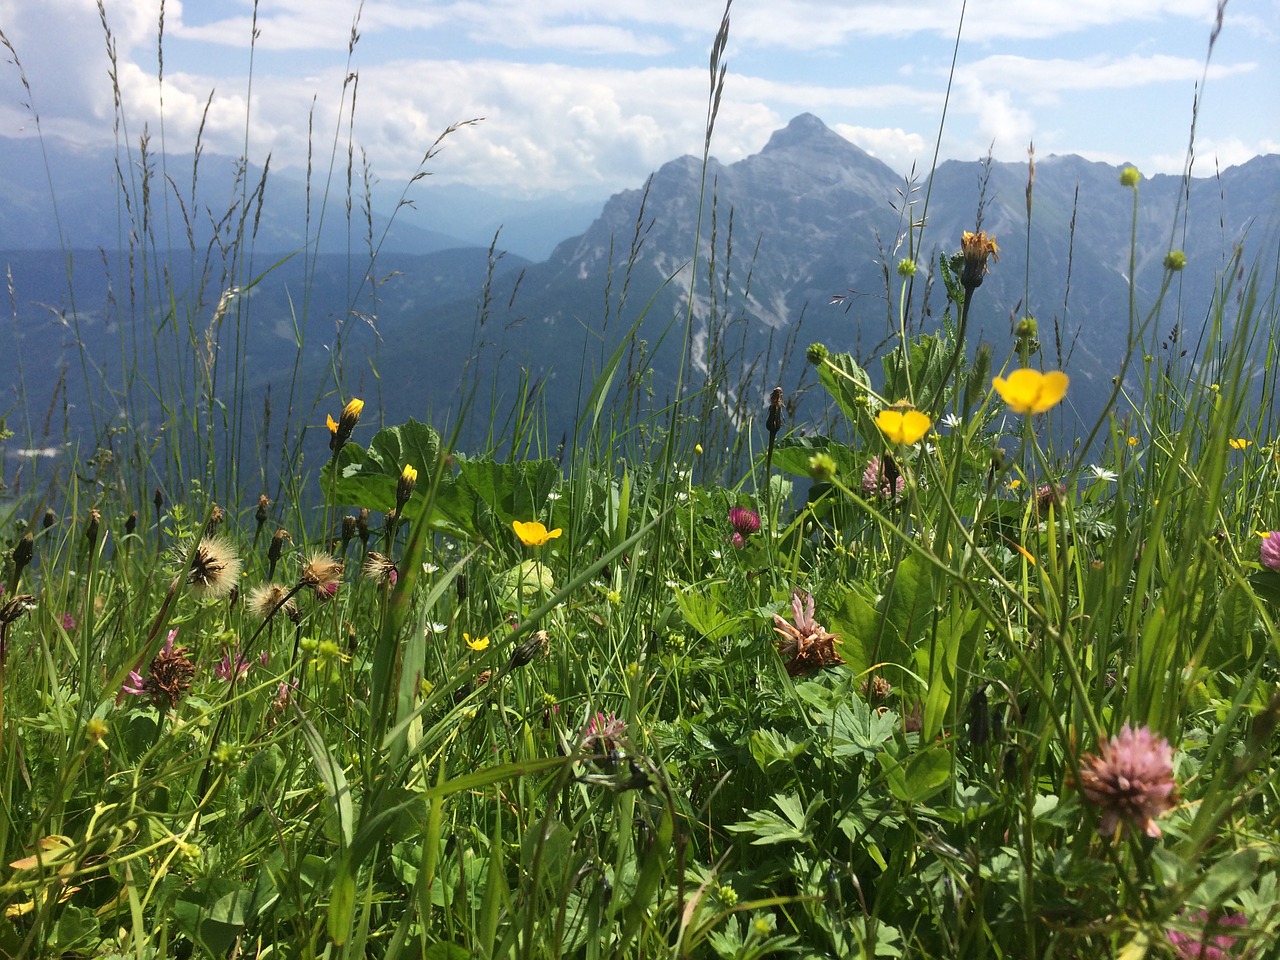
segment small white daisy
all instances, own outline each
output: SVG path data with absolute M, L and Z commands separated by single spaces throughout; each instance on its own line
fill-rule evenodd
M 1118 474 L 1115 472 L 1095 464 L 1089 466 L 1094 479 L 1107 482 L 1115 482 L 1118 478 Z
M 962 425 L 962 419 L 953 412 L 949 412 L 941 418 L 940 423 L 947 428 L 954 429 Z

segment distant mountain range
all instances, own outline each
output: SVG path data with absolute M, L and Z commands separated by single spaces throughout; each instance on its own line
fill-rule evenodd
M 361 186 L 356 188 L 350 230 L 343 199 L 323 214 L 340 228 L 306 250 L 319 216 L 317 191 L 269 173 L 258 205 L 262 173 L 213 156 L 200 158 L 198 190 L 190 192 L 191 158 L 150 163 L 150 208 L 167 210 L 166 231 L 148 230 L 187 250 L 150 283 L 188 289 L 175 308 L 194 331 L 208 325 L 225 284 L 244 286 L 286 252 L 301 250 L 237 299 L 235 321 L 210 332 L 252 397 L 294 375 L 297 337 L 306 341 L 298 377 L 313 397 L 336 369 L 343 394 L 376 395 L 385 421 L 448 417 L 469 385 L 480 385 L 472 408 L 477 430 L 532 386 L 542 390 L 551 440 L 570 432 L 595 376 L 617 348 L 624 352 L 614 389 L 631 395 L 634 413 L 661 409 L 674 389 L 687 309 L 692 309 L 693 387 L 705 389 L 699 411 L 720 410 L 729 424 L 757 416 L 773 384 L 792 392 L 803 383 L 804 348 L 813 341 L 868 359 L 896 336 L 896 262 L 909 253 L 898 241 L 910 221 L 926 220 L 913 306 L 918 331 L 937 328 L 945 296 L 927 277 L 940 252 L 955 252 L 962 231 L 980 226 L 999 239 L 1000 257 L 975 300 L 968 340 L 990 342 L 1000 363 L 1013 347 L 1012 324 L 1025 313 L 1038 317 L 1047 366 L 1063 365 L 1073 376 L 1071 399 L 1082 418 L 1095 412 L 1119 365 L 1126 338 L 1133 193 L 1119 184 L 1119 168 L 1071 156 L 1037 158 L 1028 229 L 1026 164 L 945 161 L 930 180 L 907 181 L 806 113 L 775 133 L 759 153 L 729 165 L 703 162 L 688 156 L 664 164 L 644 187 L 613 195 L 587 226 L 583 208 L 562 202 L 511 210 L 473 191 L 422 186 L 415 210 L 371 218 L 381 251 L 371 271 Z M 138 288 L 143 245 L 122 256 L 139 215 L 122 203 L 114 155 L 50 149 L 48 165 L 28 140 L 2 143 L 13 172 L 0 186 L 0 253 L 12 272 L 25 396 L 11 379 L 5 397 L 36 423 L 48 407 L 63 368 L 70 407 L 108 400 L 127 387 L 86 392 L 82 355 L 109 378 L 125 378 L 140 324 L 172 307 Z M 1136 276 L 1140 308 L 1150 307 L 1163 278 L 1162 259 L 1171 247 L 1185 249 L 1189 264 L 1160 320 L 1162 335 L 1176 323 L 1198 333 L 1223 265 L 1238 241 L 1273 284 L 1280 247 L 1280 156 L 1264 156 L 1209 178 L 1150 177 L 1138 186 Z M 223 214 L 228 208 L 255 240 L 233 270 L 209 255 L 234 233 Z M 505 228 L 491 257 L 486 245 L 498 223 L 517 224 L 524 252 L 552 251 L 543 262 L 503 253 Z M 48 207 L 52 177 L 65 243 L 81 251 L 69 271 Z M 128 179 L 137 207 L 141 160 L 136 156 Z M 145 255 L 163 260 L 163 241 Z

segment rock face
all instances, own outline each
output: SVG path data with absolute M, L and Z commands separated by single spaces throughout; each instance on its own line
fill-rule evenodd
M 273 268 L 254 288 L 250 325 L 256 330 L 242 374 L 256 395 L 293 368 L 295 319 L 305 327 L 303 382 L 321 384 L 336 369 L 343 394 L 361 394 L 381 406 L 385 422 L 444 417 L 474 387 L 476 428 L 463 439 L 473 449 L 490 421 L 536 387 L 547 405 L 546 432 L 554 441 L 580 423 L 591 388 L 616 352 L 620 359 L 610 384 L 620 423 L 664 408 L 678 383 L 701 392 L 693 416 L 740 426 L 759 416 L 771 387 L 782 384 L 790 396 L 805 382 L 804 349 L 814 340 L 856 356 L 871 368 L 899 335 L 899 260 L 911 256 L 920 266 L 908 300 L 909 334 L 939 328 L 948 304 L 936 276 L 938 257 L 958 250 L 961 231 L 979 226 L 996 236 L 1001 250 L 971 309 L 968 341 L 991 343 L 997 367 L 1013 352 L 1012 324 L 1028 313 L 1038 319 L 1044 366 L 1066 368 L 1074 380 L 1069 405 L 1086 422 L 1099 408 L 1123 359 L 1129 331 L 1130 240 L 1135 227 L 1134 192 L 1119 185 L 1119 168 L 1071 156 L 1037 158 L 1028 220 L 1028 166 L 1020 164 L 947 161 L 928 179 L 906 180 L 808 113 L 775 132 L 760 153 L 726 165 L 685 156 L 662 165 L 644 186 L 614 195 L 583 234 L 561 242 L 542 264 L 458 250 L 378 258 L 376 297 L 355 260 L 323 266 L 298 260 Z M 1280 157 L 1268 156 L 1184 185 L 1180 177 L 1155 176 L 1138 184 L 1135 257 L 1138 317 L 1149 315 L 1164 277 L 1163 258 L 1171 248 L 1184 249 L 1189 261 L 1147 331 L 1144 352 L 1172 357 L 1195 343 L 1232 246 L 1243 239 L 1244 263 L 1275 264 L 1280 246 Z M 81 368 L 68 350 L 98 357 L 119 356 L 120 326 L 133 323 L 106 294 L 77 296 L 77 344 L 64 322 L 44 353 L 34 331 L 52 328 L 44 304 L 56 304 L 67 273 L 59 259 L 48 273 L 51 289 L 28 292 L 23 280 L 40 272 L 38 263 L 17 274 L 20 313 L 32 315 L 24 360 L 46 371 Z M 197 325 L 203 330 L 222 287 L 205 291 Z M 820 420 L 819 396 L 791 421 Z M 50 399 L 34 395 L 28 378 L 31 409 L 44 410 Z M 296 314 L 301 289 L 309 291 L 306 317 Z M 79 257 L 77 271 L 109 259 Z M 90 402 L 88 390 L 69 404 Z M 237 349 L 227 324 L 228 352 Z
M 1012 324 L 1027 313 L 1038 318 L 1045 366 L 1066 368 L 1076 380 L 1071 399 L 1082 420 L 1094 415 L 1119 368 L 1129 334 L 1128 279 L 1134 193 L 1119 184 L 1120 168 L 1071 156 L 1038 158 L 1028 211 L 1028 165 L 948 161 L 928 180 L 909 182 L 810 115 L 802 114 L 774 134 L 759 153 L 728 165 L 709 159 L 704 184 L 701 160 L 684 156 L 659 168 L 645 188 L 615 194 L 586 233 L 560 244 L 549 260 L 526 271 L 519 294 L 500 322 L 521 321 L 498 341 L 508 356 L 522 358 L 536 375 L 558 383 L 569 373 L 565 357 L 581 358 L 584 341 L 599 355 L 646 308 L 637 335 L 652 345 L 650 390 L 673 389 L 686 312 L 691 309 L 690 360 L 694 379 L 717 391 L 723 403 L 755 416 L 771 385 L 797 382 L 805 345 L 815 340 L 866 359 L 895 342 L 899 291 L 895 264 L 909 255 L 922 267 L 910 296 L 920 330 L 937 329 L 946 305 L 940 285 L 930 282 L 939 255 L 957 251 L 961 232 L 979 226 L 998 237 L 1002 253 L 976 298 L 967 335 L 971 346 L 989 341 L 999 364 L 1013 351 Z M 1236 240 L 1246 236 L 1246 259 L 1275 260 L 1280 232 L 1280 157 L 1261 157 L 1209 179 L 1193 178 L 1188 199 L 1181 178 L 1157 175 L 1138 185 L 1136 269 L 1139 315 L 1149 313 L 1163 280 L 1163 256 L 1172 248 L 1186 249 L 1190 264 L 1148 332 L 1148 347 L 1203 321 L 1219 273 Z M 923 248 L 912 250 L 907 225 L 924 221 Z

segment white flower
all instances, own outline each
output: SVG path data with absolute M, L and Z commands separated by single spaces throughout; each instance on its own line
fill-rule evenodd
M 429 620 L 426 624 L 426 631 L 429 633 L 435 633 L 437 634 L 446 632 L 448 628 L 447 624 L 436 622 L 431 622 Z
M 431 575 L 439 571 L 439 566 L 429 562 L 424 562 L 422 565 L 423 572 L 427 575 Z
M 1115 472 L 1095 464 L 1089 466 L 1089 468 L 1095 480 L 1110 482 L 1115 482 L 1119 475 Z
M 962 419 L 952 411 L 941 418 L 940 423 L 947 428 L 954 429 L 962 425 Z
M 547 494 L 546 499 L 550 501 L 558 501 L 561 497 L 561 493 L 557 491 L 552 491 Z

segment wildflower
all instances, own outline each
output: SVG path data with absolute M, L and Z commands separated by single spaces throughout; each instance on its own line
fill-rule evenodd
M 1066 488 L 1065 484 L 1053 484 L 1047 483 L 1039 486 L 1035 494 L 1035 505 L 1037 513 L 1046 512 L 1051 506 L 1059 507 L 1065 502 Z
M 792 595 L 792 608 L 793 618 L 790 623 L 780 615 L 774 614 L 775 631 L 780 639 L 775 641 L 779 654 L 788 660 L 785 665 L 789 675 L 794 676 L 811 674 L 820 669 L 845 663 L 833 646 L 839 635 L 830 634 L 813 619 L 814 607 L 814 597 L 807 592 L 795 589 Z
M 415 488 L 418 476 L 418 470 L 411 465 L 406 464 L 403 468 L 397 483 L 395 512 L 398 516 L 411 496 Z
M 985 275 L 989 270 L 988 259 L 998 261 L 999 257 L 998 247 L 993 236 L 989 236 L 983 231 L 974 232 L 963 231 L 961 241 L 961 253 L 963 264 L 960 280 L 966 292 L 970 293 L 982 283 Z
M 602 712 L 597 712 L 590 718 L 583 731 L 583 749 L 597 745 L 605 753 L 615 753 L 626 734 L 627 726 L 625 720 L 617 717 L 615 712 L 610 712 L 607 716 Z
M 557 528 L 549 531 L 540 521 L 512 521 L 512 527 L 517 536 L 525 546 L 532 547 L 545 545 L 549 540 L 560 537 L 563 529 Z
M 169 632 L 165 645 L 151 661 L 147 677 L 143 678 L 137 670 L 131 671 L 121 689 L 123 693 L 139 696 L 147 696 L 158 709 L 171 711 L 190 688 L 195 672 L 195 666 L 187 656 L 187 648 L 174 646 L 179 629 L 175 628 Z
M 218 679 L 228 682 L 232 682 L 246 675 L 251 665 L 249 660 L 237 650 L 234 651 L 228 648 L 224 648 L 224 657 L 214 669 L 214 674 Z
M 282 610 L 291 620 L 295 620 L 298 614 L 297 607 L 286 588 L 276 583 L 272 582 L 257 586 L 250 591 L 248 605 L 250 613 L 260 619 L 265 619 L 275 614 L 278 610 Z
M 365 576 L 380 583 L 394 587 L 398 580 L 398 571 L 396 563 L 393 559 L 375 551 L 370 551 L 367 555 L 362 569 Z
M 1226 960 L 1239 954 L 1235 948 L 1239 937 L 1226 932 L 1227 929 L 1248 926 L 1248 917 L 1240 912 L 1227 913 L 1211 919 L 1207 911 L 1199 910 L 1187 916 L 1188 920 L 1205 927 L 1197 936 L 1177 930 L 1169 930 L 1166 935 L 1180 960 Z
M 1184 269 L 1187 263 L 1187 256 L 1183 250 L 1173 250 L 1168 253 L 1164 259 L 1163 264 L 1166 269 L 1172 272 L 1179 272 Z
M 1129 436 L 1126 441 L 1129 446 L 1134 447 L 1138 446 L 1140 442 L 1136 436 Z
M 446 632 L 448 628 L 447 624 L 440 622 L 429 621 L 425 624 L 424 633 L 434 633 L 438 634 Z
M 1263 566 L 1273 570 L 1280 571 L 1280 531 L 1269 531 L 1264 534 L 1260 547 L 1260 559 Z
M 917 271 L 917 265 L 915 261 L 909 258 L 904 258 L 899 260 L 897 267 L 897 272 L 900 277 L 906 278 L 913 277 Z
M 905 480 L 893 458 L 887 454 L 882 457 L 874 455 L 867 465 L 862 478 L 862 490 L 866 496 L 887 499 L 891 499 L 902 493 L 905 487 Z
M 882 410 L 876 415 L 876 425 L 891 443 L 902 445 L 912 445 L 925 436 L 931 426 L 931 420 L 927 415 L 915 409 L 899 410 L 890 408 Z
M 806 359 L 809 364 L 816 366 L 821 365 L 829 356 L 829 350 L 824 343 L 817 342 L 810 345 L 806 351 Z
M 1248 446 L 1252 445 L 1253 441 L 1247 438 L 1230 438 L 1227 443 L 1232 449 L 1241 451 L 1245 450 Z
M 107 724 L 101 718 L 94 717 L 87 721 L 85 727 L 85 733 L 90 742 L 94 744 L 100 743 L 106 735 L 108 731 Z
M 1147 837 L 1158 838 L 1162 833 L 1154 818 L 1172 810 L 1178 800 L 1172 765 L 1172 749 L 1165 739 L 1154 734 L 1145 726 L 1134 728 L 1126 724 L 1115 737 L 1101 743 L 1099 755 L 1087 754 L 1082 756 L 1077 782 L 1088 801 L 1103 810 L 1097 832 L 1111 837 L 1125 827 L 1140 828 Z
M 1115 482 L 1118 478 L 1118 474 L 1111 470 L 1102 467 L 1096 464 L 1091 464 L 1089 468 L 1095 480 L 1106 482 Z
M 343 574 L 344 564 L 327 553 L 317 551 L 312 553 L 303 567 L 300 581 L 302 585 L 311 587 L 318 600 L 326 600 L 332 598 L 336 593 Z
M 255 517 L 256 526 L 260 529 L 264 525 L 269 517 L 268 510 L 271 504 L 271 499 L 264 493 L 259 495 Z
M 949 429 L 955 429 L 961 426 L 963 422 L 961 418 L 953 412 L 949 412 L 941 418 L 940 423 Z
M 890 682 L 879 673 L 864 680 L 860 688 L 860 693 L 864 699 L 872 703 L 881 702 L 887 699 L 893 690 Z
M 757 512 L 745 507 L 737 506 L 730 508 L 728 515 L 729 522 L 734 531 L 728 541 L 736 548 L 740 549 L 745 546 L 746 538 L 759 531 L 760 526 L 760 518 Z
M 1137 168 L 1130 165 L 1122 169 L 1119 179 L 1122 186 L 1127 187 L 1136 187 L 1142 177 Z
M 486 636 L 476 638 L 472 638 L 468 633 L 464 632 L 463 638 L 466 645 L 472 652 L 482 652 L 488 648 L 490 644 L 490 638 Z
M 993 377 L 993 386 L 1013 412 L 1023 414 L 1035 414 L 1045 412 L 1059 403 L 1065 396 L 1069 383 L 1069 377 L 1061 371 L 1041 372 L 1031 368 L 1021 368 L 1010 373 L 1009 378 Z
M 287 683 L 282 681 L 279 685 L 276 696 L 272 699 L 271 709 L 276 712 L 281 712 L 289 706 L 297 692 L 299 687 L 299 681 L 296 677 Z
M 236 555 L 229 539 L 222 537 L 204 537 L 193 553 L 187 575 L 187 581 L 196 595 L 201 597 L 220 598 L 228 596 L 236 585 L 242 563 Z
M 364 405 L 364 401 L 360 399 L 352 399 L 345 406 L 336 423 L 330 414 L 326 416 L 326 421 L 330 434 L 329 447 L 336 455 L 349 439 L 361 415 Z
M 362 544 L 362 548 L 367 551 L 370 532 L 368 520 L 371 511 L 366 507 L 362 507 L 358 512 L 356 519 L 356 530 Z
M 63 630 L 69 633 L 76 628 L 77 622 L 71 613 L 63 613 L 60 618 L 60 624 Z

